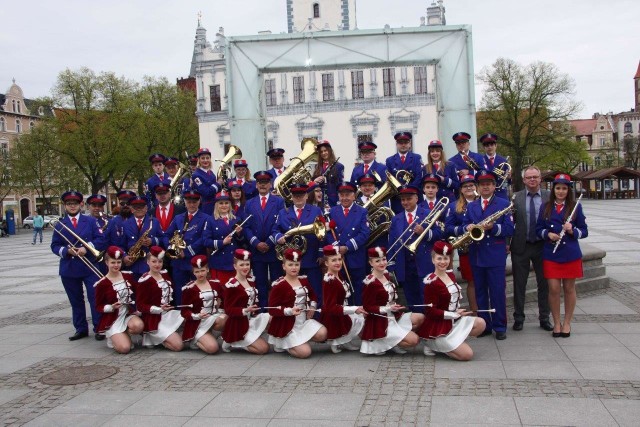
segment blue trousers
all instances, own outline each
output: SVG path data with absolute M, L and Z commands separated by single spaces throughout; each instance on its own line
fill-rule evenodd
M 506 277 L 505 266 L 495 267 L 480 267 L 472 265 L 472 272 L 475 284 L 476 298 L 479 310 L 496 309 L 495 313 L 478 313 L 485 321 L 488 329 L 492 329 L 497 332 L 506 332 L 507 326 L 506 301 Z
M 37 239 L 38 234 L 40 238 L 40 243 L 42 243 L 43 239 L 43 228 L 38 228 L 34 227 L 33 234 L 33 244 L 35 244 Z
M 87 293 L 87 297 L 90 307 L 94 333 L 99 325 L 100 315 L 96 310 L 95 305 L 95 295 L 93 285 L 99 280 L 96 276 L 92 274 L 91 275 L 79 278 L 73 277 L 61 276 L 62 283 L 72 308 L 72 321 L 76 332 L 89 332 L 86 316 L 86 312 L 83 285 Z
M 252 263 L 252 269 L 256 282 L 256 286 L 258 290 L 259 306 L 263 307 L 267 306 L 268 300 L 268 294 L 271 287 L 271 283 L 283 275 L 282 262 L 278 260 L 271 262 L 264 262 L 256 261 Z
M 182 305 L 182 288 L 191 281 L 196 279 L 191 270 L 183 270 L 176 268 L 174 268 L 172 277 L 173 281 L 172 285 L 173 287 L 173 305 Z
M 362 305 L 362 301 L 363 281 L 366 276 L 366 267 L 361 268 L 348 268 L 349 276 L 343 274 L 343 278 L 347 279 L 347 281 L 350 276 L 352 282 L 353 292 L 351 299 L 354 305 L 360 306 Z
M 421 277 L 419 275 L 417 269 L 416 261 L 414 256 L 409 256 L 406 250 L 405 257 L 405 276 L 404 281 L 398 283 L 402 286 L 407 303 L 408 308 L 413 312 L 424 313 L 424 307 L 415 307 L 415 305 L 420 305 L 424 303 L 424 288 Z
M 314 267 L 312 268 L 302 268 L 300 274 L 303 275 L 307 275 L 309 281 L 318 299 L 317 303 L 317 307 L 321 309 L 322 303 L 322 275 L 320 267 Z

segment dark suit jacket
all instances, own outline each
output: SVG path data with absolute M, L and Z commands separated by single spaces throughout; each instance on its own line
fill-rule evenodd
M 524 253 L 527 238 L 526 199 L 527 190 L 525 189 L 515 193 L 513 197 L 515 209 L 513 214 L 515 226 L 514 234 L 511 239 L 510 250 L 516 254 Z M 541 189 L 542 204 L 548 201 L 550 192 L 547 190 Z M 536 220 L 538 216 L 538 212 L 535 213 Z

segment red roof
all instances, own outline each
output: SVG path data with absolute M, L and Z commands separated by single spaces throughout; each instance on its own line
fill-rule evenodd
M 638 67 L 638 68 L 636 73 L 634 77 L 634 79 L 640 78 L 640 61 Z
M 585 135 L 591 135 L 597 124 L 597 119 L 578 119 L 574 120 L 569 120 L 576 130 L 576 135 L 580 136 Z

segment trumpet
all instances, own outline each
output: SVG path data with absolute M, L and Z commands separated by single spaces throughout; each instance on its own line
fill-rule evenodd
M 504 189 L 508 184 L 508 180 L 511 174 L 512 168 L 508 162 L 510 157 L 507 157 L 505 162 L 501 163 L 493 169 L 493 173 L 496 175 L 498 182 L 497 189 Z
M 502 216 L 513 210 L 514 206 L 513 201 L 507 207 L 494 213 L 477 224 L 473 224 L 471 228 L 461 236 L 456 239 L 453 237 L 449 238 L 449 243 L 451 243 L 454 249 L 466 250 L 473 241 L 477 242 L 481 240 L 485 237 L 485 233 L 484 226 L 495 221 Z
M 59 225 L 77 239 L 77 243 L 80 243 L 89 252 L 95 257 L 97 262 L 104 260 L 104 251 L 98 251 L 80 237 L 71 229 L 59 220 L 55 220 L 50 223 L 54 231 L 64 239 L 68 244 L 68 249 L 78 249 L 70 239 L 55 226 Z M 100 278 L 104 277 L 101 271 L 89 260 L 83 256 L 77 256 L 94 274 Z
M 240 224 L 236 224 L 233 231 L 228 235 L 224 238 L 226 239 L 226 237 L 233 237 L 236 233 L 236 227 L 242 227 L 252 216 L 252 214 L 251 214 L 247 216 L 244 221 L 243 220 Z M 220 249 L 220 248 L 213 250 L 210 255 L 211 256 L 212 256 L 217 253 Z
M 466 154 L 461 154 L 462 158 L 465 162 L 470 170 L 476 171 L 480 171 L 481 169 L 477 162 L 474 161 L 470 156 Z

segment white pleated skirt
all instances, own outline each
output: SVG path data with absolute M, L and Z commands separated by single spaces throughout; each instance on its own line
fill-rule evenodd
M 327 343 L 333 345 L 339 345 L 346 344 L 350 342 L 359 335 L 364 325 L 364 316 L 357 314 L 350 314 L 349 316 L 352 322 L 352 326 L 347 334 L 332 340 L 327 340 Z
M 249 328 L 243 339 L 235 342 L 229 343 L 233 348 L 240 348 L 244 349 L 254 343 L 260 337 L 267 327 L 271 316 L 267 313 L 261 313 L 253 317 L 249 318 Z
M 429 339 L 425 340 L 425 345 L 435 352 L 447 353 L 456 349 L 464 342 L 469 335 L 474 325 L 475 317 L 471 316 L 462 316 L 459 320 L 455 322 L 450 332 L 446 335 L 438 337 L 434 339 Z
M 200 349 L 197 345 L 198 340 L 213 328 L 215 321 L 224 313 L 216 313 L 202 320 L 201 320 L 197 330 L 194 337 L 190 342 L 190 349 Z
M 144 333 L 142 345 L 147 346 L 153 346 L 161 344 L 166 340 L 168 336 L 177 331 L 184 321 L 179 310 L 169 310 L 171 311 L 166 311 L 161 314 L 161 319 L 157 331 Z
M 271 335 L 268 336 L 268 342 L 277 348 L 286 349 L 292 348 L 308 342 L 320 329 L 323 325 L 313 319 L 307 320 L 306 318 L 307 312 L 303 312 L 296 316 L 295 322 L 293 327 L 289 334 L 282 338 L 278 338 Z
M 412 329 L 411 317 L 411 313 L 404 313 L 397 322 L 395 318 L 392 314 L 388 314 L 388 320 L 387 335 L 383 338 L 372 340 L 363 340 L 361 345 L 360 352 L 366 354 L 377 354 L 391 349 L 400 343 Z
M 105 336 L 107 339 L 107 344 L 108 348 L 113 348 L 111 337 L 116 334 L 125 332 L 127 329 L 127 325 L 129 321 L 135 315 L 131 314 L 132 315 L 128 314 L 128 306 L 123 305 L 119 308 L 119 312 L 116 321 L 112 324 L 110 328 L 105 331 Z

